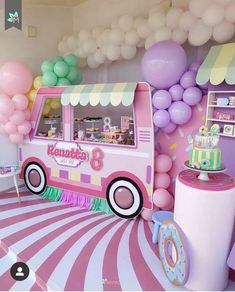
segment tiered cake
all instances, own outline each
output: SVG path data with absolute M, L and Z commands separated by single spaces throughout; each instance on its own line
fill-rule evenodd
M 218 148 L 219 136 L 218 134 L 220 129 L 218 124 L 214 124 L 208 132 L 207 126 L 203 126 L 199 129 L 199 133 L 196 134 L 194 138 L 192 138 L 192 142 L 193 146 L 190 154 L 189 165 L 194 168 L 201 170 L 210 170 L 215 171 L 221 169 L 221 164 L 222 154 L 220 149 Z

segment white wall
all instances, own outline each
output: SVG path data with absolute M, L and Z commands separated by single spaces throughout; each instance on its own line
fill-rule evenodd
M 59 41 L 64 34 L 69 34 L 73 31 L 72 7 L 36 6 L 23 6 L 23 27 L 22 32 L 12 27 L 10 30 L 4 31 L 4 12 L 3 5 L 0 4 L 0 64 L 8 60 L 17 58 L 27 64 L 32 70 L 35 76 L 40 73 L 40 65 L 43 60 L 53 58 L 58 54 L 57 49 L 57 45 Z M 17 162 L 17 146 L 10 143 L 7 137 L 0 136 L 0 165 L 15 163 Z M 28 38 L 26 34 L 27 29 L 27 25 L 32 25 L 37 27 L 37 38 Z M 0 181 L 0 191 L 9 188 L 13 185 L 11 179 L 1 180 Z

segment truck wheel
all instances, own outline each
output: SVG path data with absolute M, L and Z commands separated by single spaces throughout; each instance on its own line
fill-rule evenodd
M 136 217 L 141 211 L 143 206 L 143 200 L 141 191 L 137 184 L 130 180 L 126 178 L 117 178 L 110 183 L 108 187 L 106 192 L 107 200 L 109 206 L 114 213 L 120 217 L 128 219 Z
M 37 163 L 35 162 L 31 162 L 33 163 L 29 163 L 25 168 L 24 173 L 24 180 L 27 187 L 33 194 L 39 194 L 43 193 L 47 185 L 47 180 L 45 172 L 41 166 Z

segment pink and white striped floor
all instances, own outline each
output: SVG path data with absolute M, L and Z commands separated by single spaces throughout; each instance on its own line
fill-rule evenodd
M 106 215 L 102 213 L 92 212 L 58 202 L 51 202 L 25 191 L 21 192 L 22 202 L 18 203 L 14 193 L 0 194 L 0 290 L 12 291 L 21 290 L 27 291 L 42 290 L 94 290 L 98 291 L 117 290 L 147 291 L 152 290 L 178 290 L 169 283 L 164 274 L 157 253 L 156 246 L 152 244 L 151 239 L 152 223 L 148 223 L 140 219 L 130 221 L 122 220 L 114 216 Z M 30 267 L 30 276 L 24 281 L 17 282 L 10 277 L 10 267 L 17 261 L 25 262 Z

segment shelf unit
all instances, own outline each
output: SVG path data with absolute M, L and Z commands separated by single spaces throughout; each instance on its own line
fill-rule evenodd
M 221 132 L 218 134 L 222 137 L 235 138 L 235 106 L 231 106 L 229 105 L 225 106 L 221 106 L 216 104 L 216 101 L 218 97 L 224 97 L 235 96 L 235 91 L 209 91 L 208 94 L 207 108 L 206 117 L 206 125 L 209 129 L 213 124 L 217 123 L 219 124 L 221 128 Z M 234 115 L 234 119 L 232 120 L 226 120 L 218 119 L 214 118 L 214 112 L 215 110 L 219 111 L 222 113 L 230 114 Z M 233 128 L 232 133 L 233 134 L 227 134 L 222 131 L 224 131 L 224 127 L 225 125 L 229 125 Z

